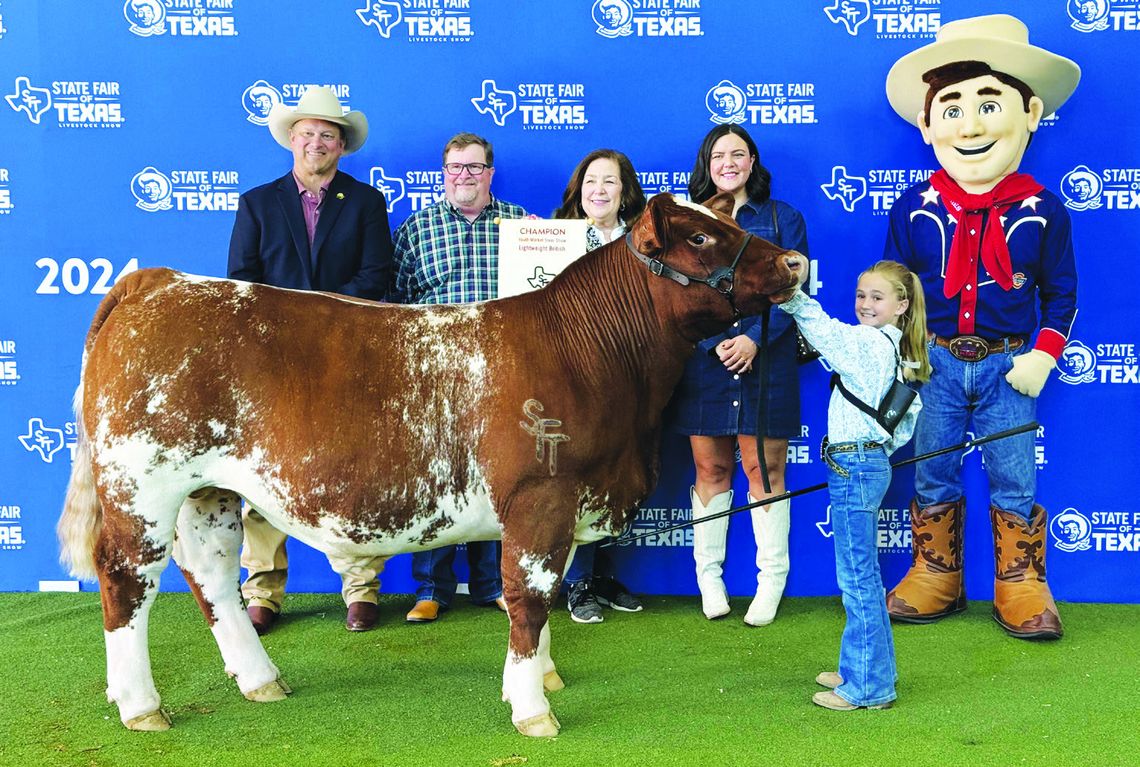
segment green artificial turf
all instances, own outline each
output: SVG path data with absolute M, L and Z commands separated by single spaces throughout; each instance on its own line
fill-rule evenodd
M 899 700 L 890 710 L 837 713 L 811 705 L 815 673 L 835 667 L 843 616 L 838 598 L 786 599 L 774 624 L 752 629 L 741 623 L 748 601 L 734 599 L 732 615 L 712 623 L 704 619 L 694 598 L 648 598 L 642 614 L 606 613 L 604 624 L 572 624 L 562 602 L 551 620 L 553 657 L 568 687 L 549 696 L 563 729 L 557 738 L 527 739 L 514 732 L 508 705 L 499 701 L 507 632 L 506 615 L 461 602 L 435 624 L 409 625 L 402 620 L 411 598 L 385 595 L 380 628 L 367 634 L 345 632 L 339 595 L 289 595 L 283 620 L 263 641 L 295 693 L 283 703 L 247 703 L 224 673 L 215 643 L 189 594 L 161 594 L 151 616 L 151 652 L 156 682 L 175 727 L 166 733 L 128 733 L 104 695 L 104 652 L 97 594 L 0 594 L 0 634 L 8 663 L 0 678 L 0 766 L 271 765 L 768 765 L 1034 765 L 1140 765 L 1140 606 L 1063 604 L 1066 637 L 1056 642 L 1024 642 L 1007 637 L 990 618 L 990 603 L 973 602 L 967 613 L 927 626 L 895 626 Z

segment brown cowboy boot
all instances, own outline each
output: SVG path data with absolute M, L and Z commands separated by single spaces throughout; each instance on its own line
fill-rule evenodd
M 1045 560 L 1047 515 L 1043 507 L 1035 503 L 1028 523 L 1016 515 L 991 506 L 991 521 L 994 537 L 996 570 L 993 618 L 1013 637 L 1028 639 L 1056 639 L 1062 637 L 1063 629 L 1057 608 L 1046 580 Z
M 967 605 L 963 577 L 962 534 L 964 510 L 964 498 L 954 502 L 937 504 L 919 510 L 917 500 L 912 500 L 910 511 L 912 531 L 912 565 L 902 580 L 887 596 L 887 610 L 892 620 L 908 623 L 929 623 L 965 609 Z

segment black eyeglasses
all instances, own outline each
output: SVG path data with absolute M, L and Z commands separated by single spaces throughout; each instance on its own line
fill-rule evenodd
M 459 176 L 465 168 L 472 176 L 478 176 L 483 174 L 486 169 L 493 166 L 483 163 L 476 162 L 474 163 L 447 163 L 443 165 L 444 170 L 451 176 Z

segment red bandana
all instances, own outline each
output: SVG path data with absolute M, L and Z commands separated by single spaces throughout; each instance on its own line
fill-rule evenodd
M 1011 260 L 1000 218 L 1014 204 L 1042 191 L 1044 187 L 1027 174 L 1011 174 L 998 183 L 990 192 L 983 194 L 968 194 L 948 175 L 945 169 L 941 169 L 930 178 L 932 185 L 940 194 L 945 205 L 956 217 L 957 224 L 950 250 L 944 285 L 945 298 L 956 296 L 970 281 L 977 279 L 976 257 L 980 250 L 982 263 L 986 270 L 1003 289 L 1007 291 L 1013 286 Z M 983 231 L 983 214 L 989 212 L 987 224 Z

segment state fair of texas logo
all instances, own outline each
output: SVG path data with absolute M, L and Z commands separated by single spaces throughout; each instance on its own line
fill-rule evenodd
M 66 447 L 74 448 L 76 441 L 76 427 L 74 423 L 67 423 L 63 429 L 45 426 L 42 418 L 34 417 L 28 420 L 27 433 L 17 437 L 27 452 L 37 453 L 42 461 L 46 463 L 53 463 L 54 457 Z
M 402 9 L 400 3 L 389 0 L 369 0 L 363 8 L 356 10 L 356 15 L 365 26 L 374 26 L 381 37 L 390 40 L 392 29 L 399 25 L 403 17 Z
M 21 76 L 16 79 L 13 93 L 4 97 L 12 109 L 18 112 L 24 111 L 31 122 L 39 125 L 42 115 L 51 109 L 52 103 L 51 91 L 32 85 L 30 79 L 25 76 Z
M 1098 174 L 1085 165 L 1079 165 L 1062 177 L 1061 190 L 1066 199 L 1064 205 L 1070 209 L 1080 211 L 1099 209 L 1102 205 L 1103 184 Z
M 854 36 L 858 34 L 859 27 L 871 18 L 870 0 L 837 0 L 831 6 L 824 9 L 824 11 L 833 24 L 842 24 L 849 35 Z
M 383 194 L 386 202 L 387 212 L 391 214 L 396 203 L 403 199 L 406 193 L 404 181 L 402 178 L 388 176 L 381 165 L 370 168 L 370 184 Z
M 744 122 L 747 103 L 747 99 L 744 91 L 729 80 L 721 80 L 706 93 L 705 103 L 711 115 L 710 120 L 717 124 L 739 124 Z
M 1091 383 L 1096 380 L 1097 356 L 1088 346 L 1078 340 L 1073 339 L 1067 343 L 1058 362 L 1058 379 L 1067 384 Z
M 124 16 L 130 24 L 129 32 L 142 37 L 166 34 L 166 11 L 162 3 L 157 0 L 126 0 L 123 10 Z
M 498 89 L 496 82 L 492 79 L 482 80 L 481 95 L 470 100 L 477 112 L 490 116 L 498 126 L 503 127 L 508 116 L 517 110 L 516 96 L 513 91 L 506 91 Z
M 632 35 L 633 7 L 625 0 L 596 0 L 591 9 L 591 16 L 597 27 L 596 33 L 610 39 Z
M 258 79 L 242 93 L 242 104 L 247 114 L 247 121 L 257 125 L 264 126 L 268 124 L 268 117 L 270 112 L 275 105 L 283 103 L 284 100 L 279 90 L 264 80 Z
M 850 213 L 854 212 L 856 203 L 863 199 L 867 194 L 867 182 L 865 178 L 860 176 L 849 176 L 845 166 L 834 166 L 830 183 L 821 185 L 821 189 L 828 199 L 840 202 L 845 210 Z
M 168 210 L 173 206 L 171 201 L 173 186 L 169 178 L 163 173 L 152 166 L 147 166 L 133 177 L 130 185 L 132 193 L 136 200 L 136 207 L 148 212 L 155 212 L 161 210 Z
M 1053 517 L 1049 524 L 1049 530 L 1054 540 L 1054 544 L 1058 550 L 1068 552 L 1089 550 L 1092 530 L 1091 521 L 1083 514 L 1073 508 L 1068 508 Z
M 1110 4 L 1108 0 L 1068 0 L 1066 10 L 1072 22 L 1071 28 L 1084 33 L 1089 33 L 1095 31 L 1102 31 L 1108 28 L 1109 20 Z

